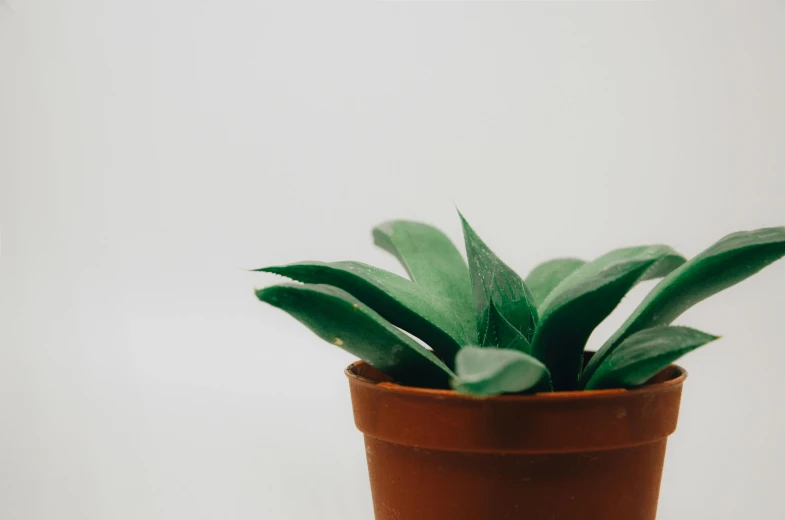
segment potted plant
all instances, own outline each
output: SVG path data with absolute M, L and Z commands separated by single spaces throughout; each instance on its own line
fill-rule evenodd
M 685 371 L 671 362 L 718 337 L 671 323 L 692 305 L 748 277 L 785 255 L 785 226 L 729 234 L 689 261 L 666 245 L 620 248 L 589 262 L 572 258 L 550 260 L 536 267 L 524 280 L 502 262 L 462 218 L 468 266 L 446 235 L 429 225 L 407 221 L 392 221 L 374 228 L 375 243 L 399 258 L 410 279 L 358 262 L 307 262 L 261 269 L 302 283 L 271 286 L 257 291 L 258 299 L 285 310 L 324 339 L 363 359 L 347 368 L 356 425 L 364 434 L 376 520 L 654 520 L 667 438 L 675 429 Z M 588 336 L 638 281 L 662 278 L 632 314 L 596 353 L 583 352 Z

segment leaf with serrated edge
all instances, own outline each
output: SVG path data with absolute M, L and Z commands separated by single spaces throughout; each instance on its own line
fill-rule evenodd
M 257 298 L 285 311 L 309 328 L 321 338 L 355 355 L 404 384 L 424 387 L 445 388 L 454 375 L 451 370 L 430 351 L 399 330 L 367 306 L 346 292 L 334 286 L 285 284 L 273 286 L 256 291 Z
M 642 385 L 679 358 L 693 350 L 719 338 L 688 327 L 664 326 L 642 330 L 626 338 L 599 366 L 586 386 L 587 390 L 611 388 L 628 388 Z
M 490 302 L 493 301 L 500 313 L 529 340 L 532 336 L 537 324 L 537 312 L 533 297 L 523 281 L 516 273 L 499 259 L 477 235 L 461 214 L 462 221 L 477 318 L 477 330 L 483 332 L 488 328 Z M 483 337 L 478 339 L 480 344 L 486 343 Z
M 554 389 L 567 391 L 576 389 L 583 360 L 583 352 L 586 342 L 594 329 L 613 311 L 621 300 L 657 259 L 618 261 L 608 266 L 603 270 L 559 292 L 554 299 L 549 298 L 549 302 L 540 317 L 540 321 L 532 343 L 532 354 L 546 365 L 551 373 Z
M 451 240 L 439 229 L 424 223 L 402 220 L 394 220 L 380 224 L 373 229 L 374 240 L 377 245 L 394 255 L 402 264 L 413 281 L 426 288 L 436 296 L 445 300 L 457 315 L 464 328 L 472 338 L 476 337 L 476 327 L 469 270 L 460 253 Z
M 544 311 L 548 303 L 560 293 L 570 287 L 596 275 L 608 266 L 618 262 L 632 260 L 639 261 L 654 260 L 647 271 L 639 278 L 638 282 L 659 278 L 665 276 L 684 263 L 685 258 L 668 245 L 645 245 L 617 249 L 605 254 L 590 262 L 584 264 L 563 279 L 561 283 L 553 289 L 548 298 L 543 303 L 539 310 Z
M 559 258 L 547 261 L 534 268 L 525 279 L 525 284 L 530 290 L 537 305 L 541 305 L 547 297 L 563 280 L 577 269 L 587 262 L 576 258 Z
M 633 313 L 593 357 L 581 376 L 581 385 L 589 381 L 597 368 L 612 351 L 627 337 L 643 329 L 669 324 L 689 308 L 701 301 L 744 280 L 785 255 L 785 226 L 733 233 L 723 238 L 694 258 L 672 272 L 655 286 Z
M 331 285 L 346 291 L 374 310 L 391 323 L 407 331 L 427 343 L 450 367 L 453 363 L 455 355 L 460 348 L 473 342 L 474 328 L 468 335 L 453 311 L 444 301 L 436 297 L 424 287 L 393 273 L 359 262 L 303 262 L 284 266 L 269 267 L 256 270 L 282 275 L 300 282 Z
M 543 364 L 528 354 L 515 350 L 486 347 L 466 347 L 459 352 L 456 361 L 456 377 L 452 382 L 452 386 L 457 392 L 470 394 L 477 396 L 488 396 L 506 393 L 517 393 L 529 391 L 550 391 L 550 386 L 548 370 Z

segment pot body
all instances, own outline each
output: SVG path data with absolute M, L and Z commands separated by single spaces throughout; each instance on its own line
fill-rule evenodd
M 399 385 L 361 361 L 347 368 L 356 424 L 364 436 L 376 520 L 655 520 L 667 438 L 676 428 L 684 370 L 671 366 L 642 388 L 630 390 L 548 393 L 525 396 L 503 396 L 479 400 L 444 390 L 418 389 Z

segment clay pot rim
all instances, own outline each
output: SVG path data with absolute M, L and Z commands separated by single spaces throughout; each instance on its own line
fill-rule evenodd
M 433 389 L 418 387 L 406 386 L 390 381 L 375 381 L 358 373 L 358 369 L 364 367 L 374 368 L 364 361 L 356 361 L 348 366 L 344 372 L 355 384 L 370 388 L 374 388 L 404 395 L 428 397 L 461 401 L 533 402 L 558 401 L 578 401 L 614 398 L 621 396 L 633 396 L 639 394 L 651 394 L 681 386 L 688 375 L 687 371 L 679 365 L 672 364 L 665 368 L 660 374 L 667 374 L 667 379 L 659 382 L 648 383 L 632 389 L 619 388 L 596 390 L 581 390 L 550 392 L 541 392 L 524 395 L 501 395 L 486 397 L 479 397 L 458 393 L 450 389 Z

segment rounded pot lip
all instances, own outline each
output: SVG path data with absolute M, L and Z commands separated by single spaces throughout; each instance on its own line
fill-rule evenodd
M 348 366 L 344 372 L 351 382 L 356 385 L 383 390 L 392 394 L 427 397 L 443 400 L 472 401 L 523 402 L 584 401 L 656 393 L 681 386 L 688 375 L 687 371 L 679 365 L 672 364 L 665 368 L 661 373 L 668 371 L 667 380 L 651 383 L 630 389 L 619 388 L 598 390 L 580 390 L 553 392 L 542 392 L 524 395 L 501 395 L 486 397 L 479 397 L 461 393 L 446 389 L 434 389 L 406 386 L 390 381 L 375 381 L 359 374 L 357 370 L 366 367 L 374 368 L 364 361 L 356 361 Z

